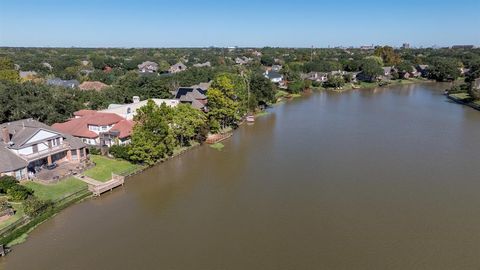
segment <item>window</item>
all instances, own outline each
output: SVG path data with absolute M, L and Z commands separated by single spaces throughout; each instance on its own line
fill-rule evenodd
M 107 126 L 103 126 L 101 127 L 102 131 L 107 131 Z
M 127 108 L 127 114 L 131 114 L 131 108 L 129 108 L 131 107 Z
M 32 149 L 33 153 L 38 153 L 38 146 L 39 145 L 35 144 L 33 146 L 32 144 Z

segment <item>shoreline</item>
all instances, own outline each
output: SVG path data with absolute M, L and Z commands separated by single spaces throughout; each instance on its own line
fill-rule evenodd
M 464 101 L 463 99 L 453 96 L 455 94 L 448 94 L 447 97 L 450 100 L 460 105 L 461 105 L 472 108 L 473 109 L 480 111 L 480 104 L 478 104 L 468 101 Z
M 70 195 L 74 198 L 67 200 L 62 204 L 55 206 L 49 211 L 31 219 L 29 222 L 22 224 L 18 227 L 11 230 L 7 235 L 1 236 L 0 243 L 10 248 L 16 245 L 28 240 L 28 234 L 44 222 L 54 217 L 62 211 L 72 205 L 83 202 L 85 200 L 93 198 L 91 191 L 77 197 Z M 311 89 L 303 91 L 301 94 L 290 94 L 290 93 L 278 97 L 276 101 L 272 106 L 277 106 L 286 102 L 292 100 L 306 96 L 307 92 L 306 91 L 314 92 L 321 91 L 331 91 L 341 93 L 352 90 L 364 90 L 373 89 L 378 87 L 401 86 L 399 85 L 428 83 L 433 81 L 411 81 L 407 83 L 402 83 L 390 84 L 382 86 L 377 85 L 369 87 L 354 88 L 338 90 L 320 89 Z M 142 166 L 137 169 L 127 173 L 125 175 L 119 174 L 125 177 L 125 180 L 142 173 L 165 162 L 169 161 L 184 154 L 189 151 L 204 145 L 205 143 L 196 143 L 190 146 L 180 148 L 180 150 L 172 155 L 161 160 L 150 166 Z M 260 112 L 257 116 L 261 116 L 269 114 L 269 112 Z M 234 135 L 232 130 L 232 135 L 227 138 L 228 139 Z

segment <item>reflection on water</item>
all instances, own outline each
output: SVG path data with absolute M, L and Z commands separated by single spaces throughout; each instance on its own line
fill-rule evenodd
M 73 206 L 37 228 L 26 243 L 18 246 L 2 263 L 8 269 L 327 269 L 480 269 L 480 214 L 480 190 L 478 153 L 480 149 L 480 112 L 445 101 L 442 85 L 424 84 L 340 93 L 313 93 L 308 98 L 298 99 L 273 108 L 271 114 L 257 118 L 255 124 L 242 126 L 220 151 L 203 146 L 130 179 L 126 186 L 102 197 Z

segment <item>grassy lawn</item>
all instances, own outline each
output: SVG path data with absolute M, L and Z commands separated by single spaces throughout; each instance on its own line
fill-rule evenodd
M 3 222 L 0 223 L 0 230 L 4 228 L 5 228 L 18 220 L 24 216 L 23 205 L 20 203 L 16 203 L 11 205 L 16 210 L 15 215 L 14 215 L 8 219 Z
M 210 145 L 210 147 L 219 151 L 221 151 L 224 147 L 224 143 L 223 145 L 220 141 L 219 143 L 217 143 Z
M 55 184 L 49 185 L 45 185 L 40 183 L 34 182 L 28 182 L 24 184 L 26 186 L 34 190 L 34 195 L 43 200 L 50 200 L 55 201 L 61 199 L 82 189 L 87 186 L 87 184 L 77 179 L 70 177 Z
M 467 93 L 454 93 L 456 94 L 451 94 L 449 95 L 453 97 L 461 100 L 468 99 L 470 98 L 470 95 Z
M 110 180 L 112 176 L 112 173 L 117 173 L 132 172 L 141 167 L 141 166 L 133 164 L 127 161 L 122 160 L 110 159 L 105 157 L 93 155 L 92 154 L 91 159 L 96 165 L 95 167 L 84 172 L 85 175 L 99 181 L 105 182 Z

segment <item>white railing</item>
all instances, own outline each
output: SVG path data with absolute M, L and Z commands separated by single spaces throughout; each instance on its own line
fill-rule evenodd
M 62 145 L 57 146 L 44 150 L 35 153 L 23 155 L 20 156 L 24 157 L 29 160 L 46 156 L 55 154 L 62 150 L 64 150 L 68 149 L 68 146 L 66 144 L 62 144 Z

